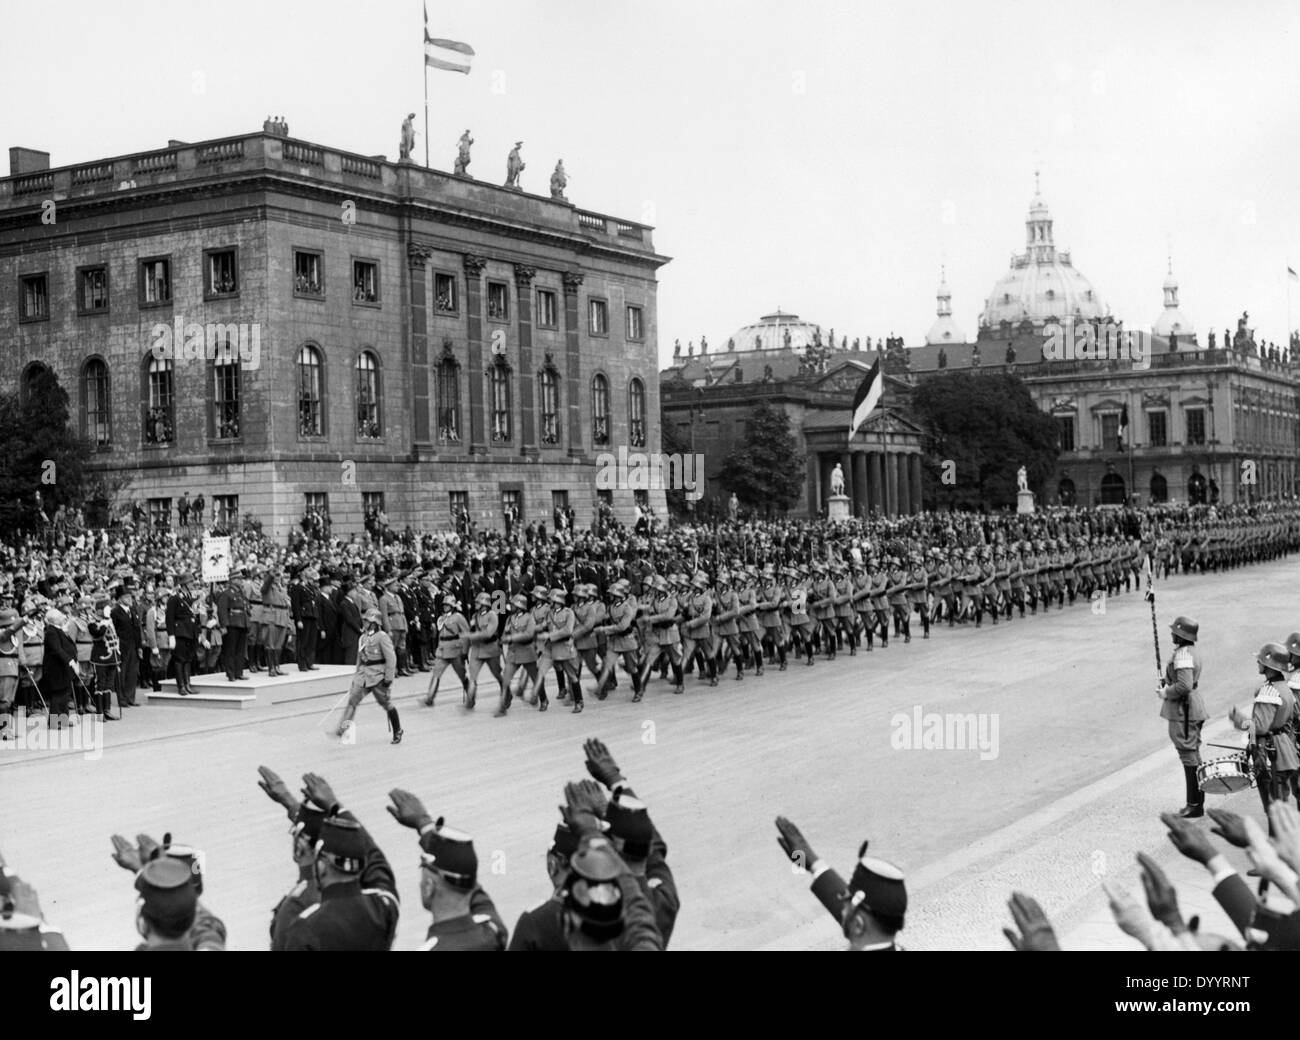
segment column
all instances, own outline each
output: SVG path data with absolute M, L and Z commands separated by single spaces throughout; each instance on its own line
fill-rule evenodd
M 584 279 L 583 273 L 578 271 L 563 272 L 565 327 L 565 352 L 566 362 L 564 369 L 567 386 L 565 395 L 568 415 L 568 452 L 570 456 L 582 456 L 584 440 L 580 414 L 581 392 L 580 388 L 581 364 L 579 337 L 579 324 L 578 291 Z M 650 448 L 650 429 L 658 424 L 659 415 L 650 413 L 651 400 L 648 388 L 646 394 L 646 450 Z M 611 383 L 611 411 L 618 415 L 617 395 L 621 394 L 622 408 L 627 409 L 628 393 L 626 385 L 620 388 Z M 630 443 L 630 432 L 624 432 L 624 443 Z
M 911 472 L 910 486 L 912 495 L 912 506 L 911 511 L 913 515 L 919 514 L 923 509 L 922 480 L 922 467 L 920 454 L 912 454 L 907 457 Z
M 844 494 L 849 498 L 851 503 L 855 499 L 856 485 L 853 472 L 853 465 L 852 454 L 845 452 L 840 455 L 839 460 L 844 476 L 845 488 Z
M 466 307 L 468 355 L 469 415 L 469 450 L 471 454 L 486 454 L 484 380 L 484 369 L 482 343 L 483 320 L 482 311 L 481 273 L 486 264 L 486 258 L 466 253 L 462 259 L 466 278 Z
M 835 463 L 835 455 L 828 453 L 819 453 L 819 459 L 821 471 L 821 479 L 822 497 L 818 504 L 819 515 L 823 512 L 830 495 L 831 481 L 831 476 Z
M 538 442 L 535 419 L 534 369 L 532 355 L 531 285 L 536 272 L 534 267 L 515 263 L 514 272 L 517 295 L 517 310 L 519 337 L 519 395 L 521 422 L 521 455 L 536 455 Z
M 867 475 L 867 454 L 862 451 L 854 451 L 852 455 L 852 478 L 854 509 L 855 515 L 866 517 L 869 510 L 869 491 Z
M 895 457 L 895 461 L 898 471 L 898 511 L 900 515 L 910 515 L 911 509 L 910 470 L 908 463 L 908 455 L 899 452 Z
M 819 515 L 821 492 L 821 474 L 819 457 L 816 452 L 809 452 L 806 458 L 806 463 L 808 478 L 807 482 L 808 512 L 810 517 L 815 518 Z
M 886 504 L 885 511 L 886 515 L 892 517 L 898 515 L 899 510 L 898 485 L 898 468 L 896 462 L 896 457 L 893 453 L 885 452 L 883 459 L 885 478 Z
M 870 487 L 870 501 L 873 508 L 879 513 L 883 515 L 886 509 L 885 490 L 883 466 L 883 453 L 878 451 L 870 451 L 868 455 L 868 464 Z
M 412 441 L 417 445 L 431 443 L 430 408 L 430 380 L 427 333 L 428 290 L 426 283 L 426 263 L 432 254 L 432 247 L 408 242 L 408 270 L 410 339 L 409 376 L 411 389 Z

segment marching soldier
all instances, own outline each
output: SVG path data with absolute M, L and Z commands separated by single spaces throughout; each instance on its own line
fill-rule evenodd
M 393 803 L 388 810 L 399 823 L 418 832 L 421 851 L 420 891 L 422 904 L 434 919 L 419 950 L 442 952 L 477 951 L 504 951 L 508 937 L 505 926 L 488 894 L 477 883 L 478 862 L 470 835 L 446 826 L 440 817 L 436 822 L 428 815 L 419 799 L 406 791 L 395 789 L 389 793 Z
M 910 643 L 910 620 L 907 596 L 909 585 L 909 578 L 898 557 L 894 556 L 889 558 L 888 584 L 886 592 L 894 621 L 894 635 L 904 635 L 904 643 Z
M 1197 818 L 1204 815 L 1204 795 L 1200 788 L 1197 774 L 1201 761 L 1199 751 L 1204 720 L 1208 717 L 1202 697 L 1198 691 L 1202 662 L 1195 646 L 1199 629 L 1198 623 L 1188 617 L 1180 616 L 1170 625 L 1175 651 L 1166 667 L 1166 676 L 1157 691 L 1162 700 L 1161 717 L 1168 720 L 1169 736 L 1182 764 L 1185 778 L 1186 804 L 1178 815 L 1187 818 Z
M 441 612 L 437 624 L 438 640 L 426 694 L 425 706 L 433 707 L 441 678 L 447 667 L 452 667 L 461 681 L 467 706 L 469 683 L 465 665 L 468 638 L 471 632 L 469 624 L 459 609 L 459 600 L 448 590 L 444 590 L 441 602 Z
M 467 663 L 468 688 L 466 694 L 466 707 L 472 710 L 476 704 L 477 680 L 482 668 L 485 663 L 500 687 L 502 682 L 501 651 L 499 640 L 500 622 L 497 612 L 493 609 L 491 593 L 481 592 L 476 597 L 476 610 L 469 622 Z
M 329 785 L 315 773 L 304 776 L 304 799 L 324 808 L 325 815 L 316 846 L 314 873 L 320 892 L 320 901 L 302 911 L 285 936 L 284 949 L 291 951 L 390 951 L 396 932 L 400 910 L 394 874 L 384 854 L 353 815 L 342 810 Z M 367 634 L 376 633 L 387 643 L 390 677 L 396 667 L 390 638 L 381 630 L 377 611 L 367 623 Z
M 786 572 L 791 582 L 789 589 L 789 599 L 786 609 L 791 638 L 797 654 L 805 654 L 807 667 L 814 665 L 812 636 L 815 623 L 808 605 L 811 586 L 806 568 L 800 567 L 790 567 Z
M 763 638 L 769 648 L 769 660 L 775 659 L 779 664 L 779 671 L 787 670 L 787 648 L 788 638 L 782 620 L 782 611 L 788 602 L 788 593 L 771 564 L 766 564 L 763 569 L 758 595 L 758 619 L 762 628 Z
M 400 586 L 400 578 L 395 575 L 384 581 L 382 594 L 379 599 L 379 609 L 384 619 L 384 627 L 393 640 L 395 653 L 397 657 L 397 676 L 401 678 L 415 673 L 409 666 L 407 654 L 407 638 L 408 626 L 405 607 L 399 594 Z
M 926 569 L 922 555 L 917 551 L 912 557 L 912 565 L 908 575 L 909 583 L 908 593 L 909 613 L 914 612 L 919 615 L 923 630 L 923 639 L 930 639 L 929 589 L 930 577 Z
M 642 698 L 650 673 L 660 660 L 666 658 L 673 671 L 674 694 L 684 694 L 681 648 L 677 621 L 679 612 L 677 599 L 671 592 L 665 579 L 659 575 L 653 575 L 647 582 L 653 590 L 653 598 L 646 610 L 646 656 L 641 668 L 640 687 L 634 695 L 633 700 L 638 702 Z M 738 672 L 741 666 L 738 659 Z
M 737 681 L 743 679 L 744 654 L 740 639 L 738 618 L 740 607 L 739 597 L 732 586 L 732 577 L 729 571 L 720 569 L 715 579 L 716 593 L 716 606 L 715 625 L 717 649 L 717 672 L 725 672 L 728 656 L 735 660 Z
M 748 650 L 754 664 L 754 676 L 763 676 L 762 628 L 758 615 L 757 574 L 752 566 L 745 566 L 738 572 L 737 589 L 739 636 L 742 646 Z
M 602 669 L 602 658 L 599 652 L 599 640 L 595 629 L 605 620 L 605 606 L 597 597 L 596 585 L 584 581 L 576 584 L 574 590 L 575 604 L 573 609 L 575 620 L 573 644 L 580 660 L 598 681 Z M 594 692 L 598 699 L 603 700 L 607 694 L 605 687 L 598 682 Z
M 537 659 L 535 641 L 536 625 L 526 597 L 520 592 L 511 601 L 512 611 L 507 618 L 500 640 L 504 647 L 504 656 L 498 708 L 495 717 L 505 716 L 513 698 L 511 689 L 516 671 L 522 667 L 526 671 L 525 682 L 530 680 L 536 685 L 538 681 Z M 539 710 L 546 710 L 547 705 L 544 699 L 539 706 Z
M 1296 713 L 1296 700 L 1284 677 L 1290 661 L 1288 648 L 1278 643 L 1268 643 L 1261 648 L 1256 658 L 1260 674 L 1264 676 L 1264 682 L 1256 692 L 1251 713 L 1248 717 L 1234 705 L 1229 716 L 1237 729 L 1250 732 L 1249 744 L 1255 767 L 1258 787 L 1266 818 L 1272 801 L 1288 801 L 1293 776 L 1300 767 L 1300 759 L 1293 730 Z M 1270 836 L 1274 830 L 1270 819 Z
M 617 662 L 620 657 L 633 686 L 633 701 L 641 700 L 640 667 L 638 656 L 640 648 L 637 631 L 637 619 L 639 608 L 636 598 L 632 596 L 630 583 L 625 579 L 619 578 L 611 584 L 609 594 L 608 623 L 597 627 L 596 633 L 605 635 L 607 642 L 606 656 L 598 681 L 598 687 L 612 687 Z
M 841 640 L 848 639 L 850 658 L 857 655 L 856 620 L 852 601 L 854 592 L 853 585 L 846 565 L 838 561 L 831 566 L 831 578 L 835 591 L 833 599 L 833 610 L 837 639 Z
M 548 614 L 545 631 L 541 635 L 543 650 L 537 666 L 540 677 L 539 686 L 548 671 L 554 666 L 560 675 L 558 701 L 563 704 L 573 699 L 573 713 L 581 713 L 584 708 L 582 688 L 578 678 L 578 656 L 573 644 L 573 635 L 576 625 L 575 613 L 567 606 L 567 591 L 557 586 L 549 594 L 551 609 Z
M 371 609 L 363 617 L 364 629 L 358 649 L 357 670 L 352 680 L 347 704 L 336 735 L 344 737 L 360 704 L 368 694 L 373 694 L 380 707 L 385 710 L 391 731 L 393 744 L 400 744 L 403 734 L 397 709 L 391 705 L 390 695 L 391 685 L 395 677 L 396 658 L 391 639 L 382 629 L 382 620 L 377 609 Z

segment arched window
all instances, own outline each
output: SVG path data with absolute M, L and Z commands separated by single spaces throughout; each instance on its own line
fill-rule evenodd
M 213 385 L 212 398 L 213 436 L 218 439 L 238 439 L 242 433 L 241 398 L 241 364 L 237 353 L 230 349 L 217 351 L 212 367 Z
M 1150 483 L 1150 500 L 1153 504 L 1166 502 L 1168 498 L 1167 480 L 1162 474 L 1156 473 L 1152 475 Z
M 358 437 L 369 438 L 378 438 L 382 436 L 381 391 L 378 359 L 372 351 L 363 351 L 358 357 L 356 363 L 356 396 L 357 418 L 356 432 Z
M 447 346 L 437 371 L 437 418 L 440 442 L 457 445 L 461 440 L 459 401 L 459 364 Z
M 85 435 L 95 448 L 107 448 L 111 443 L 111 401 L 109 389 L 109 374 L 105 362 L 98 358 L 92 358 L 84 365 L 82 373 L 82 400 L 85 419 Z
M 313 345 L 305 345 L 301 348 L 298 360 L 298 417 L 299 435 L 309 437 L 324 436 L 323 402 L 323 366 L 321 352 Z
M 490 370 L 491 432 L 492 443 L 509 443 L 511 439 L 512 394 L 511 387 L 511 370 L 503 355 L 497 355 L 491 365 Z
M 28 397 L 35 387 L 39 379 L 48 371 L 47 366 L 40 362 L 32 362 L 23 372 L 21 384 L 21 393 L 24 400 Z
M 593 408 L 593 441 L 595 445 L 608 445 L 610 439 L 609 424 L 609 386 L 608 381 L 604 375 L 599 373 L 593 377 L 592 386 Z
M 558 373 L 553 364 L 549 364 L 540 371 L 539 384 L 541 423 L 541 444 L 556 447 L 559 443 L 559 406 Z
M 1116 473 L 1109 473 L 1100 478 L 1101 505 L 1123 505 L 1126 499 L 1126 486 L 1122 477 Z
M 1076 488 L 1072 479 L 1067 477 L 1060 480 L 1058 486 L 1058 497 L 1059 503 L 1063 506 L 1074 506 L 1076 497 Z
M 146 444 L 157 445 L 168 445 L 173 442 L 175 426 L 174 417 L 173 366 L 172 359 L 151 356 L 146 372 L 144 438 Z
M 634 378 L 629 385 L 629 437 L 631 446 L 635 448 L 643 448 L 646 443 L 646 417 L 645 388 L 640 379 Z

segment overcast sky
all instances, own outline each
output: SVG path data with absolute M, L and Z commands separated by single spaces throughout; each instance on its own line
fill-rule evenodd
M 563 156 L 576 205 L 656 225 L 656 248 L 674 259 L 660 272 L 660 355 L 669 358 L 674 338 L 717 343 L 777 306 L 852 337 L 899 334 L 918 344 L 933 319 L 940 263 L 946 263 L 957 325 L 973 338 L 984 297 L 1021 247 L 1037 167 L 1057 238 L 1118 317 L 1144 328 L 1159 314 L 1167 254 L 1172 253 L 1184 311 L 1199 330 L 1233 324 L 1244 307 L 1263 339 L 1285 339 L 1288 264 L 1300 270 L 1300 6 L 1294 0 L 1046 3 L 982 0 L 949 4 L 754 0 L 430 0 L 431 33 L 471 43 L 477 53 L 469 76 L 429 70 L 431 165 L 450 170 L 461 130 L 474 130 L 472 175 L 500 183 L 509 146 L 523 138 L 524 189 L 546 195 L 550 169 Z M 420 1 L 152 3 L 73 0 L 56 5 L 8 4 L 0 65 L 0 143 L 49 150 L 55 166 L 260 129 L 267 114 L 284 115 L 294 136 L 365 154 L 397 155 L 401 120 L 423 104 L 422 15 Z M 1300 283 L 1291 284 L 1292 326 L 1300 325 Z M 415 155 L 424 156 L 422 118 Z

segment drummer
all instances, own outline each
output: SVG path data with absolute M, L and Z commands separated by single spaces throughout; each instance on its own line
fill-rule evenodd
M 1296 713 L 1296 698 L 1284 679 L 1290 663 L 1288 647 L 1277 643 L 1268 643 L 1261 648 L 1256 658 L 1264 683 L 1257 689 L 1250 716 L 1245 715 L 1234 705 L 1229 717 L 1238 729 L 1251 731 L 1257 783 L 1266 817 L 1272 800 L 1287 801 L 1293 777 L 1300 766 L 1300 758 L 1292 728 Z M 1273 827 L 1270 819 L 1269 830 L 1272 835 Z
M 1195 648 L 1199 627 L 1194 620 L 1181 615 L 1170 625 L 1175 650 L 1166 668 L 1166 674 L 1158 689 L 1158 695 L 1162 698 L 1161 717 L 1167 720 L 1169 736 L 1182 764 L 1185 780 L 1186 804 L 1178 814 L 1185 818 L 1196 818 L 1204 816 L 1204 793 L 1200 790 L 1197 772 L 1201 764 L 1200 752 L 1201 730 L 1207 715 L 1198 687 L 1202 666 L 1199 651 Z

